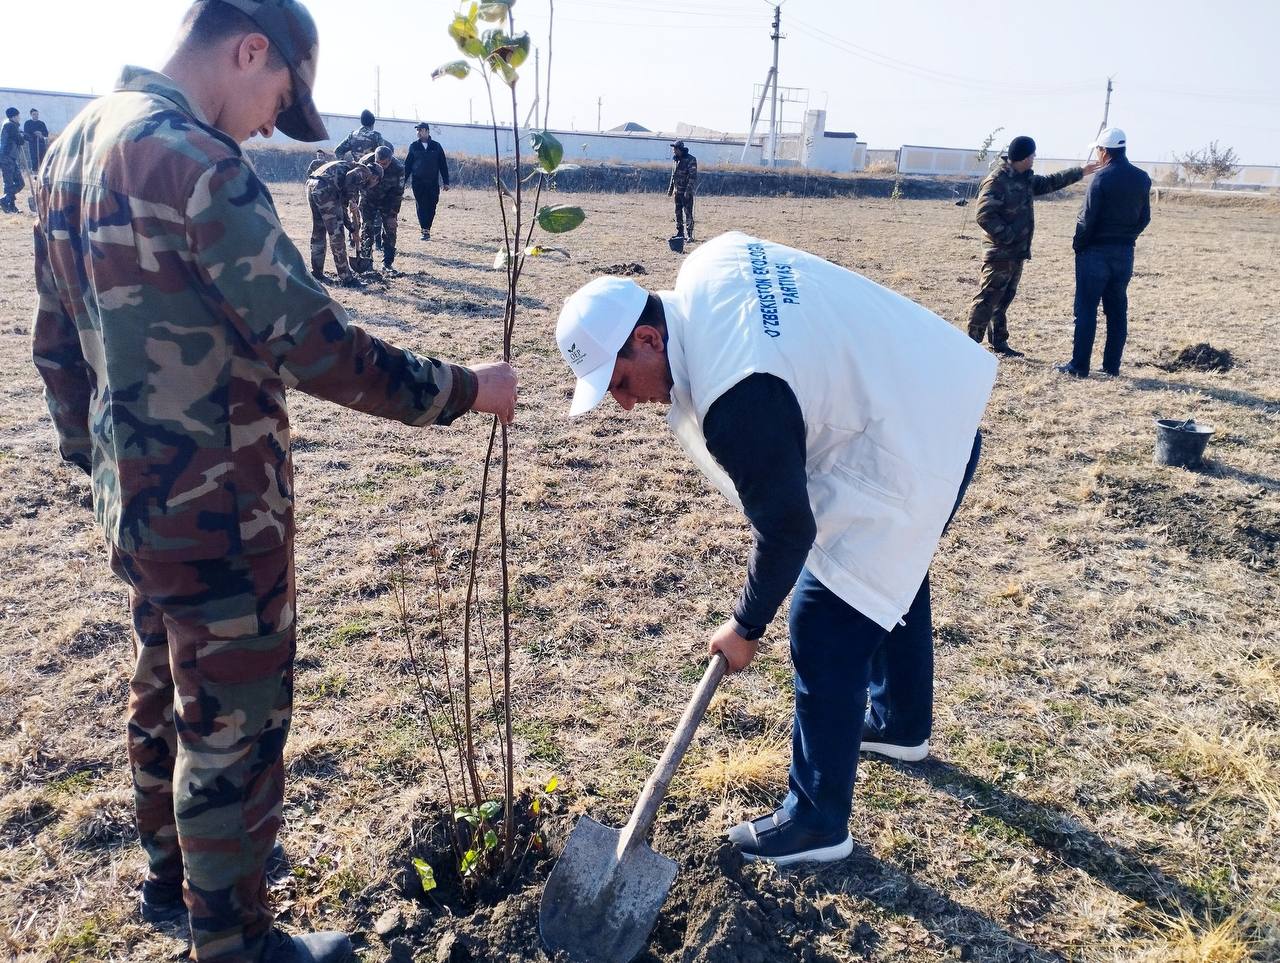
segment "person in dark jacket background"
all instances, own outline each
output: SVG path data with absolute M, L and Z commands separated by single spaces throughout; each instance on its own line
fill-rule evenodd
M 1017 136 L 1010 142 L 1000 165 L 983 180 L 979 193 L 976 219 L 987 240 L 979 291 L 972 301 L 968 323 L 968 335 L 979 343 L 988 336 L 993 351 L 1008 356 L 1021 356 L 1008 342 L 1007 311 L 1016 294 L 1025 261 L 1030 259 L 1034 226 L 1033 197 L 1060 190 L 1097 169 L 1098 164 L 1069 168 L 1044 177 L 1031 172 L 1037 150 L 1035 142 L 1030 136 Z
M 29 119 L 23 124 L 23 132 L 27 145 L 30 168 L 33 173 L 38 171 L 48 147 L 49 131 L 47 126 L 40 118 L 38 109 L 32 107 L 29 112 Z
M 1076 284 L 1074 304 L 1074 341 L 1071 361 L 1057 370 L 1076 377 L 1088 377 L 1096 332 L 1098 307 L 1100 301 L 1108 324 L 1102 362 L 1105 373 L 1118 375 L 1127 335 L 1127 287 L 1133 272 L 1135 240 L 1150 223 L 1150 177 L 1126 159 L 1126 134 L 1118 128 L 1107 128 L 1100 133 L 1095 144 L 1102 167 L 1089 187 L 1078 219 L 1072 245 L 1076 253 Z
M 450 183 L 447 159 L 441 146 L 431 138 L 429 123 L 418 123 L 416 127 L 419 139 L 410 145 L 404 167 L 406 184 L 413 187 L 422 240 L 429 240 L 438 202 L 442 182 L 445 190 L 449 189 Z

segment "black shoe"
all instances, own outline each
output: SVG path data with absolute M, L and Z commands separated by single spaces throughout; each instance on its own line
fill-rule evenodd
M 357 277 L 353 275 L 340 279 L 340 285 L 345 288 L 359 288 L 363 286 L 363 282 Z
M 335 931 L 311 933 L 291 937 L 278 930 L 273 930 L 269 935 L 262 957 L 262 963 L 347 963 L 352 957 L 352 945 L 347 934 Z
M 801 862 L 827 862 L 846 858 L 852 851 L 852 840 L 846 829 L 824 835 L 811 833 L 798 826 L 782 809 L 773 813 L 739 824 L 729 831 L 728 838 L 741 852 L 744 859 L 768 861 L 781 867 Z
M 1102 370 L 1108 375 L 1114 377 L 1118 377 L 1120 372 L 1119 373 L 1119 368 L 1112 369 L 1104 366 Z
M 860 747 L 861 753 L 871 753 L 902 761 L 917 762 L 927 758 L 929 750 L 928 738 L 918 743 L 912 743 L 890 739 L 873 729 L 864 722 Z
M 692 229 L 685 234 L 686 241 L 691 243 L 695 240 Z
M 421 231 L 421 240 L 425 241 L 430 240 L 430 231 Z
M 996 353 L 1008 357 L 1025 357 L 1024 353 L 1013 348 L 1007 342 L 997 345 L 993 345 L 992 350 Z
M 329 283 L 329 277 L 322 271 L 312 270 L 310 273 L 313 278 L 319 282 L 325 284 Z
M 182 897 L 181 886 L 166 886 L 144 882 L 139 901 L 140 915 L 143 921 L 160 931 L 176 937 L 181 937 L 189 928 L 188 911 Z
M 1088 378 L 1088 372 L 1082 372 L 1074 367 L 1071 363 L 1065 363 L 1055 367 L 1055 371 L 1069 376 L 1079 378 Z

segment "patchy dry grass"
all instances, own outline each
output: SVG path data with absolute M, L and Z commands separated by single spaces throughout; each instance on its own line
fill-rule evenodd
M 754 869 L 752 905 L 791 913 L 777 957 L 830 960 L 1259 961 L 1279 958 L 1280 601 L 1276 582 L 1280 532 L 1280 221 L 1272 210 L 1159 205 L 1138 254 L 1124 376 L 1070 382 L 1050 369 L 1069 352 L 1072 279 L 1069 237 L 1076 197 L 1039 202 L 1037 248 L 1011 316 L 1014 341 L 1028 356 L 1003 365 L 987 418 L 984 463 L 933 567 L 938 677 L 935 759 L 910 767 L 869 760 L 861 772 L 852 826 L 859 848 L 845 864 L 781 874 Z M 591 219 L 571 237 L 572 261 L 530 264 L 516 346 L 523 378 L 521 422 L 513 432 L 513 542 L 519 771 L 526 786 L 562 778 L 548 828 L 554 845 L 580 811 L 620 826 L 699 674 L 706 633 L 731 608 L 749 549 L 749 533 L 676 450 L 657 411 L 564 418 L 571 386 L 551 339 L 559 302 L 601 266 L 641 263 L 651 287 L 669 286 L 680 262 L 668 249 L 669 205 L 659 196 L 584 195 Z M 405 910 L 405 946 L 433 957 L 441 912 L 405 901 L 405 867 L 443 793 L 389 594 L 400 530 L 415 568 L 423 633 L 434 625 L 428 525 L 441 545 L 447 630 L 456 635 L 486 426 L 471 418 L 448 430 L 415 431 L 295 396 L 301 632 L 283 840 L 293 867 L 276 894 L 286 924 L 360 929 L 365 960 L 384 961 L 393 951 L 369 931 L 387 907 Z M 132 654 L 122 591 L 107 570 L 81 478 L 58 465 L 29 352 L 29 220 L 0 220 L 0 554 L 0 942 L 19 960 L 162 960 L 181 948 L 138 924 L 131 903 L 143 868 L 130 825 L 121 721 Z M 980 249 L 950 203 L 795 199 L 702 199 L 702 235 L 737 227 L 796 243 L 893 286 L 959 324 L 976 287 Z M 790 681 L 782 622 L 752 671 L 725 684 L 658 826 L 655 848 L 704 866 L 730 822 L 758 812 L 784 792 Z M 446 195 L 433 242 L 418 243 L 406 210 L 402 279 L 341 295 L 360 324 L 410 347 L 466 362 L 497 355 L 503 286 L 488 268 L 497 239 L 491 197 L 460 189 Z M 1191 415 L 1217 428 L 1204 473 L 1154 469 L 1152 418 Z M 674 960 L 700 923 L 674 896 L 647 960 Z M 1162 370 L 1170 351 L 1203 341 L 1231 352 L 1235 366 L 1223 373 Z M 276 190 L 287 228 L 300 241 L 309 233 L 299 185 Z M 482 598 L 491 617 L 498 586 L 488 576 Z

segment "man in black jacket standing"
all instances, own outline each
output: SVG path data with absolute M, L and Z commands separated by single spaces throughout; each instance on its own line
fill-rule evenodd
M 34 173 L 38 171 L 48 147 L 49 131 L 47 125 L 40 119 L 38 109 L 32 107 L 29 112 L 29 119 L 23 124 L 23 132 L 26 139 L 31 171 Z
M 1127 335 L 1127 288 L 1133 269 L 1135 241 L 1150 222 L 1150 177 L 1126 159 L 1126 134 L 1118 128 L 1103 129 L 1095 144 L 1102 167 L 1088 188 L 1072 242 L 1076 255 L 1076 285 L 1074 305 L 1074 342 L 1071 362 L 1058 367 L 1058 371 L 1080 378 L 1088 377 L 1096 330 L 1098 306 L 1101 302 L 1108 326 L 1101 364 L 1105 373 L 1118 375 Z
M 418 123 L 416 127 L 419 139 L 410 145 L 404 167 L 406 184 L 412 185 L 421 232 L 421 240 L 429 240 L 438 202 L 441 185 L 448 191 L 450 185 L 447 159 L 441 146 L 431 138 L 429 123 Z

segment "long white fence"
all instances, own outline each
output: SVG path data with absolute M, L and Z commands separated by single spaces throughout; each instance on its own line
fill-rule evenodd
M 990 151 L 986 159 L 980 160 L 976 149 L 962 149 L 908 145 L 903 145 L 897 153 L 897 169 L 899 173 L 922 175 L 984 175 L 998 156 L 998 151 Z M 1280 166 L 1245 165 L 1232 177 L 1218 181 L 1218 187 L 1253 189 L 1280 188 Z M 1135 165 L 1145 170 L 1157 184 L 1168 183 L 1180 175 L 1180 167 L 1177 163 L 1134 160 Z M 1035 168 L 1039 173 L 1048 173 L 1082 164 L 1082 159 L 1069 159 L 1036 157 Z
M 780 153 L 785 165 L 835 172 L 862 171 L 871 163 L 895 162 L 898 173 L 923 175 L 982 176 L 999 152 L 990 151 L 986 160 L 978 160 L 977 150 L 903 144 L 897 151 L 871 150 L 853 135 L 825 131 L 825 111 L 810 110 L 806 115 L 804 134 Z M 554 131 L 565 147 L 566 160 L 636 163 L 669 161 L 671 135 L 627 132 Z M 31 107 L 37 108 L 53 135 L 59 132 L 94 98 L 88 95 L 16 88 L 0 88 L 0 104 L 17 106 L 24 121 Z M 703 166 L 747 164 L 762 165 L 765 148 L 761 136 L 745 148 L 742 137 L 682 136 Z M 494 150 L 493 131 L 488 125 L 432 123 L 432 134 L 449 153 L 489 156 Z M 1219 186 L 1241 189 L 1280 189 L 1280 166 L 1245 165 L 1234 177 L 1220 181 Z M 413 120 L 380 118 L 377 127 L 390 141 L 402 149 L 416 137 Z M 359 123 L 355 115 L 322 114 L 332 137 L 320 146 L 331 149 Z M 1176 163 L 1134 160 L 1158 183 L 1170 183 L 1179 172 Z M 1036 169 L 1046 173 L 1081 163 L 1079 159 L 1037 158 Z M 498 133 L 498 148 L 504 158 L 515 152 L 510 130 Z M 300 145 L 277 132 L 267 143 L 284 147 Z

